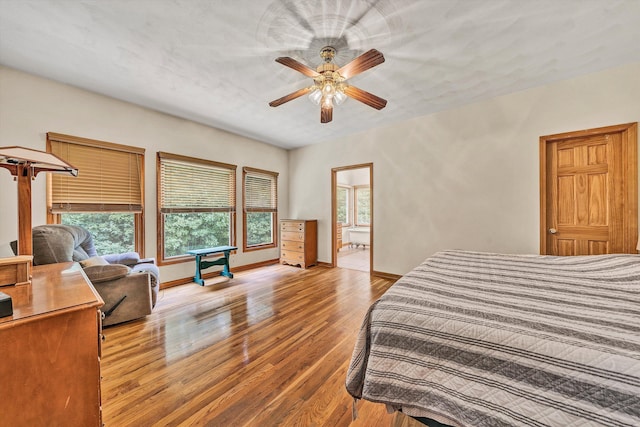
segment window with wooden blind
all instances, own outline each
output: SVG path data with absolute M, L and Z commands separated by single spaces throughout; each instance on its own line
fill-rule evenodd
M 83 226 L 93 234 L 98 253 L 102 254 L 133 251 L 143 254 L 144 248 L 142 213 L 144 209 L 144 148 L 137 147 L 49 132 L 47 136 L 47 151 L 53 153 L 71 164 L 80 171 L 77 177 L 64 176 L 60 174 L 49 174 L 47 184 L 47 219 L 49 223 L 59 223 Z
M 277 183 L 278 173 L 247 167 L 243 167 L 243 223 L 244 237 L 243 250 L 248 251 L 275 247 L 277 242 L 276 238 L 277 210 Z
M 224 245 L 235 245 L 236 179 L 236 166 L 207 160 L 160 152 L 157 156 L 158 175 L 157 179 L 158 189 L 158 259 L 164 263 L 183 262 L 192 258 L 185 256 L 186 251 Z

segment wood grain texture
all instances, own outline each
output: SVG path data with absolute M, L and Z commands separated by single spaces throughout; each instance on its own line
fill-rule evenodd
M 541 172 L 540 176 L 541 202 L 541 214 L 540 241 L 542 254 L 563 255 L 591 255 L 607 253 L 635 253 L 638 232 L 637 141 L 637 122 L 621 125 L 540 137 Z
M 0 318 L 0 379 L 2 386 L 2 408 L 0 412 L 0 427 L 43 426 L 101 426 L 100 411 L 99 308 L 103 303 L 80 269 L 74 263 L 61 263 L 34 267 L 30 299 L 15 306 L 13 316 Z
M 386 106 L 387 102 L 386 100 L 368 92 L 358 88 L 354 86 L 348 86 L 344 89 L 344 93 L 348 96 L 378 110 L 382 109 Z
M 317 267 L 305 270 L 288 266 L 275 265 L 236 274 L 234 279 L 224 284 L 201 287 L 191 284 L 161 290 L 155 312 L 145 319 L 105 329 L 106 340 L 103 346 L 102 371 L 103 420 L 107 426 L 150 425 L 269 426 L 371 426 L 412 425 L 402 414 L 387 414 L 384 405 L 359 401 L 357 420 L 352 423 L 352 400 L 344 388 L 346 372 L 360 324 L 368 308 L 393 282 L 387 279 L 370 277 L 368 273 L 344 269 Z
M 314 78 L 320 75 L 318 72 L 294 59 L 289 57 L 278 57 L 275 61 L 279 63 L 295 70 L 309 77 Z
M 383 54 L 375 49 L 371 49 L 353 60 L 336 71 L 345 79 L 348 79 L 357 75 L 369 69 L 381 64 L 385 61 Z
M 17 255 L 33 255 L 32 242 L 32 192 L 31 181 L 34 176 L 32 168 L 26 165 L 20 164 L 18 166 L 17 180 L 18 196 L 18 234 Z
M 321 123 L 328 123 L 332 121 L 333 106 L 326 106 L 322 105 L 321 108 Z
M 282 97 L 270 102 L 269 105 L 272 107 L 276 107 L 281 105 L 285 103 L 298 98 L 310 92 L 314 87 L 306 87 L 295 91 Z

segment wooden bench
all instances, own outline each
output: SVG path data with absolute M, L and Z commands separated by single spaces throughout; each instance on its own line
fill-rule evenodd
M 217 247 L 191 250 L 187 251 L 188 254 L 195 256 L 195 270 L 194 282 L 204 287 L 204 281 L 202 277 L 202 270 L 217 265 L 222 265 L 223 268 L 219 275 L 231 278 L 233 278 L 233 274 L 229 271 L 229 258 L 230 252 L 238 248 L 234 246 L 221 246 Z M 223 253 L 223 256 L 215 260 L 210 261 L 204 260 L 201 258 L 212 255 L 218 254 Z

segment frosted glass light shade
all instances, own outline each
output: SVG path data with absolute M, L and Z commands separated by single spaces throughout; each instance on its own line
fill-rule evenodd
M 334 95 L 333 98 L 334 105 L 339 105 L 343 102 L 344 102 L 347 97 L 342 91 L 338 90 L 337 90 Z
M 317 105 L 319 105 L 322 97 L 322 91 L 317 88 L 316 88 L 308 96 L 311 101 L 312 102 Z

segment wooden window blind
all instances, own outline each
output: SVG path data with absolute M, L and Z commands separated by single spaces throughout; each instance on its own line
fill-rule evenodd
M 244 208 L 246 212 L 277 212 L 277 183 L 278 173 L 266 171 L 246 167 L 243 168 L 244 178 Z
M 144 148 L 134 147 L 49 132 L 47 136 L 47 150 L 65 160 L 79 170 L 78 178 L 56 174 L 50 174 L 50 197 L 48 205 L 51 213 L 88 212 L 120 212 L 141 213 L 143 209 L 144 191 Z
M 236 166 L 222 163 L 172 154 L 160 152 L 158 153 L 160 173 L 158 194 L 159 200 L 159 209 L 161 213 L 226 212 L 235 212 L 236 208 L 235 188 L 236 178 Z

